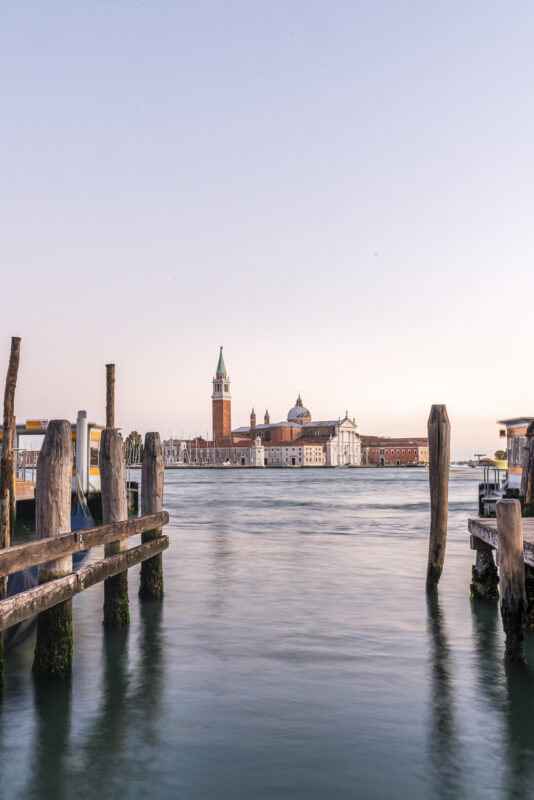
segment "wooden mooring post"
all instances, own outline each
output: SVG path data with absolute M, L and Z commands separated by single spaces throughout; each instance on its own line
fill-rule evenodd
M 53 420 L 49 422 L 37 463 L 35 503 L 36 539 L 42 539 L 56 536 L 70 530 L 73 453 L 70 421 L 65 420 Z M 72 669 L 73 630 L 72 625 L 72 600 L 69 598 L 49 609 L 41 612 L 38 617 L 36 642 L 33 666 L 34 679 L 38 683 L 47 683 L 53 681 L 63 681 L 70 677 Z M 72 570 L 72 555 L 67 555 L 49 561 L 39 566 L 39 585 L 70 574 Z
M 11 527 L 14 523 L 16 504 L 14 477 L 14 450 L 15 428 L 14 402 L 20 355 L 20 348 L 21 338 L 12 336 L 11 347 L 5 386 L 3 414 L 3 430 L 0 465 L 0 548 L 10 547 Z M 0 691 L 2 690 L 4 679 L 4 643 L 3 634 L 0 632 Z M 7 591 L 7 577 L 0 576 L 0 601 L 6 597 Z
M 115 369 L 114 364 L 107 364 L 106 369 L 106 417 L 107 427 L 102 431 L 100 453 L 101 492 L 102 496 L 102 518 L 104 524 L 116 523 L 126 520 L 128 515 L 125 468 L 122 441 L 118 429 L 114 428 L 114 403 Z M 104 626 L 108 629 L 116 629 L 128 626 L 130 621 L 128 587 L 128 574 L 127 570 L 107 579 L 104 588 Z M 105 556 L 113 556 L 127 548 L 127 543 L 124 539 L 105 544 Z
M 106 428 L 115 428 L 115 364 L 106 364 Z
M 519 500 L 505 499 L 496 503 L 497 526 L 499 537 L 499 566 L 501 590 L 501 617 L 506 638 L 505 659 L 509 664 L 526 664 L 526 659 L 523 650 L 523 629 L 526 606 L 524 556 L 521 506 Z
M 448 491 L 450 460 L 450 426 L 446 405 L 432 405 L 428 421 L 429 457 L 429 476 L 431 507 L 431 519 L 426 584 L 427 592 L 436 592 L 442 572 L 445 556 L 448 518 Z
M 159 433 L 151 432 L 146 434 L 144 446 L 142 467 L 141 514 L 146 515 L 155 514 L 161 512 L 163 504 L 164 466 L 164 458 Z M 162 554 L 160 553 L 154 557 L 143 562 L 141 566 L 139 596 L 143 598 L 161 598 L 163 594 L 163 581 Z M 142 542 L 158 538 L 162 535 L 162 529 L 158 528 L 142 534 Z

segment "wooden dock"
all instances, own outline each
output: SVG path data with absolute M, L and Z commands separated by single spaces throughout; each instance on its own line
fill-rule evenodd
M 36 484 L 31 481 L 25 481 L 17 479 L 15 481 L 15 493 L 17 502 L 27 500 L 35 500 L 35 488 Z
M 497 519 L 493 518 L 468 518 L 468 528 L 470 535 L 480 540 L 493 549 L 499 550 L 499 534 L 497 526 Z M 522 518 L 524 562 L 530 566 L 534 567 L 534 517 Z M 479 549 L 473 546 L 472 541 L 472 549 Z

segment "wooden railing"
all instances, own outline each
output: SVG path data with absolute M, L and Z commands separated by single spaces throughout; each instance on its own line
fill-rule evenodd
M 5 629 L 71 598 L 94 585 L 162 552 L 170 546 L 168 536 L 158 536 L 133 548 L 111 555 L 71 573 L 49 581 L 0 601 L 0 632 Z M 169 522 L 168 512 L 164 511 L 158 513 L 75 532 L 70 532 L 34 541 L 0 550 L 0 578 L 31 567 L 41 565 L 86 549 L 128 539 L 132 536 L 157 530 Z

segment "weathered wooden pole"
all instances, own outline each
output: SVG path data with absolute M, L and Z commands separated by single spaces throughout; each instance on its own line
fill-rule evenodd
M 530 422 L 526 432 L 526 445 L 524 449 L 522 464 L 522 478 L 521 482 L 520 495 L 523 499 L 526 506 L 531 505 L 534 492 L 534 422 Z
M 146 434 L 142 466 L 141 515 L 147 515 L 161 511 L 163 502 L 164 468 L 163 453 L 159 433 L 151 432 Z M 141 563 L 139 596 L 145 598 L 161 598 L 163 594 L 163 581 L 162 554 L 160 553 Z M 158 528 L 142 534 L 142 541 L 148 541 L 162 535 L 162 529 Z
M 66 420 L 51 420 L 48 425 L 44 441 L 38 457 L 35 499 L 35 514 L 36 538 L 41 539 L 65 533 L 70 530 L 73 454 L 71 424 Z M 72 669 L 73 628 L 72 623 L 72 600 L 66 600 L 39 614 L 37 626 L 37 635 L 33 666 L 34 679 L 39 683 L 69 680 Z M 39 567 L 39 583 L 44 583 L 72 572 L 72 555 L 53 560 Z
M 505 659 L 509 664 L 526 664 L 526 659 L 523 650 L 523 628 L 526 605 L 524 560 L 521 509 L 519 500 L 505 499 L 496 503 L 497 526 L 499 537 L 499 564 L 501 591 L 501 615 L 506 638 Z
M 432 405 L 428 421 L 429 457 L 429 476 L 431 507 L 431 519 L 426 584 L 427 592 L 437 591 L 437 587 L 442 573 L 445 557 L 448 514 L 448 490 L 450 459 L 450 423 L 445 405 Z
M 126 482 L 124 459 L 122 441 L 118 430 L 114 426 L 114 403 L 115 369 L 114 364 L 107 364 L 106 369 L 106 417 L 107 427 L 102 431 L 99 461 L 101 478 L 102 508 L 102 516 L 104 524 L 126 520 L 128 516 L 127 509 Z M 118 629 L 128 626 L 130 620 L 128 588 L 128 571 L 125 571 L 104 581 L 104 626 L 108 629 Z M 114 555 L 128 548 L 127 540 L 123 539 L 105 545 L 105 557 Z
M 471 549 L 476 550 L 476 562 L 472 568 L 471 597 L 474 599 L 480 599 L 492 601 L 498 601 L 499 597 L 499 578 L 493 555 L 493 549 L 483 541 L 472 536 L 471 539 Z
M 115 407 L 114 403 L 115 387 L 115 364 L 106 364 L 106 428 L 115 428 Z
M 5 386 L 3 416 L 3 431 L 0 464 L 0 548 L 10 547 L 11 527 L 14 523 L 15 517 L 16 503 L 14 477 L 14 448 L 15 428 L 14 401 L 20 354 L 20 337 L 12 337 L 10 355 Z M 3 633 L 0 633 L 0 692 L 4 681 L 4 642 Z M 7 577 L 0 576 L 0 601 L 6 597 L 7 589 Z
M 12 508 L 16 501 L 14 489 L 14 452 L 15 430 L 14 402 L 20 355 L 20 346 L 21 338 L 12 336 L 10 355 L 5 385 L 3 419 L 2 449 L 0 467 L 0 547 L 4 548 L 10 546 L 10 531 L 13 521 Z

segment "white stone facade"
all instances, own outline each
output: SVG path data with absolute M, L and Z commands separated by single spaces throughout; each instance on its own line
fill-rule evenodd
M 350 419 L 346 417 L 335 426 L 335 432 L 326 445 L 326 462 L 327 466 L 357 466 L 361 465 L 361 442 L 360 437 L 357 432 L 357 425 Z
M 265 455 L 264 466 L 279 466 L 322 467 L 326 465 L 326 455 L 324 445 L 318 444 L 301 443 L 297 440 L 292 442 L 264 443 L 263 448 Z

